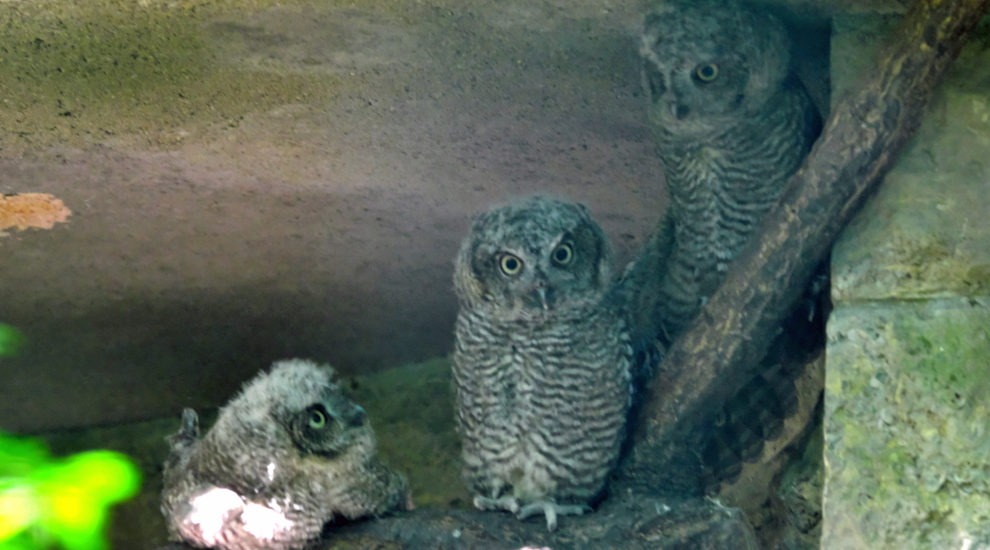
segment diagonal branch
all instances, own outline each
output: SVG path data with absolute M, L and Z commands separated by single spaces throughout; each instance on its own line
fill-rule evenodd
M 919 125 L 925 107 L 946 70 L 990 5 L 990 0 L 917 0 L 890 38 L 875 63 L 846 96 L 836 103 L 823 133 L 801 170 L 791 178 L 787 192 L 733 265 L 726 280 L 685 333 L 673 344 L 661 368 L 662 374 L 650 383 L 631 451 L 621 470 L 621 484 L 637 492 L 646 493 L 692 490 L 696 484 L 699 466 L 690 429 L 741 386 L 746 370 L 762 358 L 785 317 L 802 292 L 815 266 L 824 259 L 840 231 L 877 187 Z

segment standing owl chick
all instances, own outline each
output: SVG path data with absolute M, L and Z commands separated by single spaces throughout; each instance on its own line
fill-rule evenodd
M 631 377 L 636 356 L 621 295 L 611 286 L 612 256 L 608 239 L 583 206 L 536 196 L 489 211 L 476 219 L 456 258 L 454 283 L 460 307 L 456 323 L 453 374 L 457 419 L 463 450 L 463 477 L 476 496 L 473 502 L 478 509 L 511 511 L 521 519 L 543 513 L 550 531 L 555 529 L 558 515 L 583 514 L 603 494 L 607 477 L 619 458 L 631 402 Z
M 407 480 L 378 459 L 375 453 L 375 437 L 364 410 L 346 397 L 332 381 L 333 370 L 302 359 L 276 362 L 270 372 L 260 374 L 221 410 L 214 426 L 200 440 L 197 414 L 188 408 L 183 413 L 181 430 L 170 438 L 171 452 L 165 464 L 162 506 L 172 540 L 182 540 L 194 546 L 236 550 L 279 550 L 300 548 L 319 535 L 325 523 L 338 516 L 350 519 L 380 514 L 403 507 L 407 498 Z
M 659 272 L 659 294 L 655 319 L 662 336 L 671 341 L 697 313 L 700 306 L 724 280 L 729 265 L 780 196 L 788 179 L 801 166 L 821 128 L 820 117 L 807 92 L 791 69 L 789 38 L 783 25 L 770 14 L 753 11 L 732 0 L 676 0 L 660 4 L 645 20 L 640 49 L 649 118 L 655 130 L 656 150 L 663 163 L 672 204 L 652 243 L 645 269 L 655 278 Z

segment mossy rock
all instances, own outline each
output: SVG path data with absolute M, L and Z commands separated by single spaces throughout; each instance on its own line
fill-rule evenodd
M 883 303 L 837 307 L 830 317 L 825 422 L 825 456 L 828 469 L 825 494 L 823 548 L 922 550 L 965 546 L 968 539 L 974 549 L 990 546 L 990 436 L 987 401 L 990 396 L 990 299 L 955 299 L 905 303 Z

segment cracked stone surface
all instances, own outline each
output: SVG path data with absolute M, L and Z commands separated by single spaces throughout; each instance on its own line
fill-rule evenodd
M 990 69 L 990 48 L 986 47 L 990 31 L 990 18 L 951 67 L 932 100 L 919 130 L 875 195 L 843 233 L 833 252 L 832 300 L 842 302 L 899 299 L 911 300 L 962 295 L 990 295 L 990 224 L 986 218 L 990 201 L 990 163 L 985 152 L 990 144 Z M 872 58 L 879 40 L 897 21 L 888 17 L 847 17 L 835 19 L 836 34 L 833 39 L 833 81 L 840 90 L 851 84 L 865 62 Z

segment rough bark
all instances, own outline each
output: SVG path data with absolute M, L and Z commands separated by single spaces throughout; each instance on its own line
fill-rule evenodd
M 650 383 L 630 453 L 621 470 L 623 487 L 641 494 L 681 493 L 695 489 L 699 465 L 691 428 L 710 416 L 743 382 L 751 366 L 761 359 L 803 289 L 814 267 L 825 258 L 839 232 L 874 191 L 920 123 L 924 108 L 944 73 L 990 5 L 990 0 L 918 0 L 892 35 L 875 63 L 834 107 L 822 135 L 803 166 L 790 181 L 784 196 L 730 270 L 726 281 L 679 340 L 669 350 L 658 377 Z

